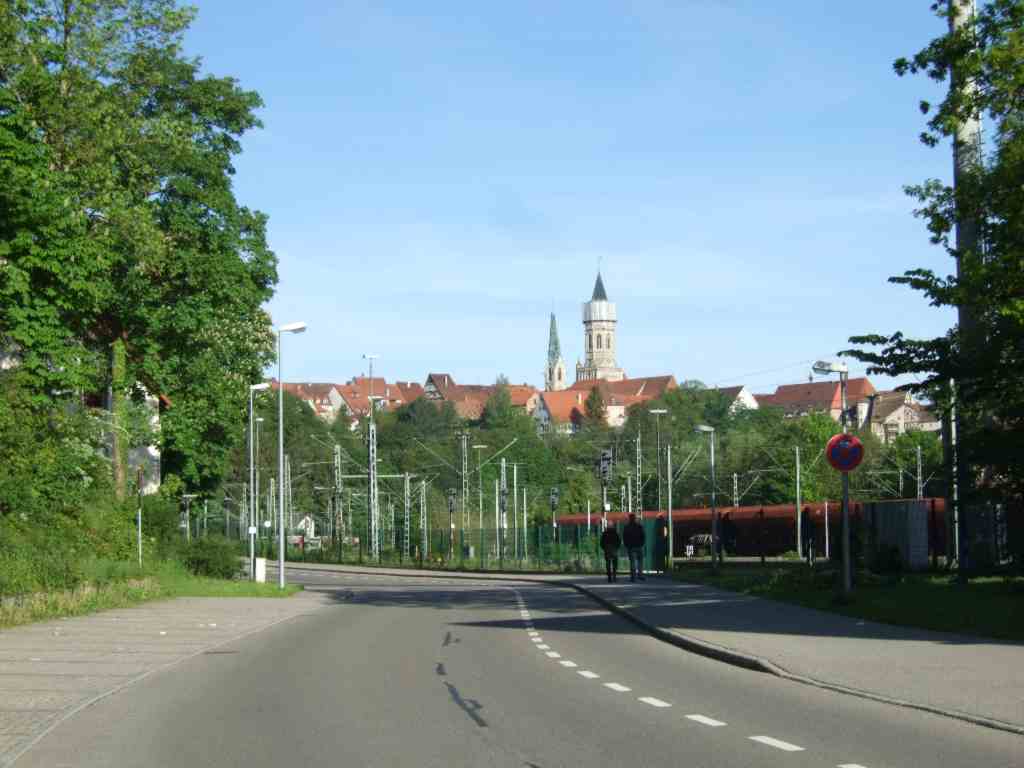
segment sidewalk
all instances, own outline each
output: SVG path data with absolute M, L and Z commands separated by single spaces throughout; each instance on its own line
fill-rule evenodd
M 84 707 L 144 677 L 295 616 L 314 611 L 327 602 L 321 594 L 301 593 L 289 598 L 186 598 L 148 603 L 130 608 L 109 610 L 86 616 L 36 623 L 0 631 L 0 766 L 9 765 L 17 756 L 56 725 Z
M 1024 644 L 932 632 L 877 623 L 692 584 L 651 577 L 644 583 L 631 584 L 628 580 L 609 585 L 603 577 L 556 574 L 462 573 L 357 567 L 295 565 L 296 569 L 320 569 L 408 576 L 509 580 L 563 584 L 586 592 L 669 642 L 722 660 L 807 683 L 960 718 L 1024 735 Z

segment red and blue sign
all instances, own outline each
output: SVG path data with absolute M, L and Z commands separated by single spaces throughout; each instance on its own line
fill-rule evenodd
M 855 436 L 848 434 L 837 434 L 830 439 L 825 450 L 826 458 L 833 468 L 841 472 L 849 472 L 857 468 L 864 457 L 864 448 L 862 442 Z

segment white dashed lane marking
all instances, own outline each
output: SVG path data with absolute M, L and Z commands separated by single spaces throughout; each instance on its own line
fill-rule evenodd
M 531 638 L 531 641 L 538 644 L 543 642 L 543 638 L 537 636 Z
M 654 697 L 641 697 L 637 700 L 650 705 L 657 708 L 666 708 L 672 706 L 667 702 L 663 701 Z
M 564 660 L 559 662 L 563 667 L 572 668 L 578 667 L 574 661 Z
M 549 650 L 550 646 L 546 644 L 540 644 L 535 647 L 541 650 Z
M 865 768 L 865 767 L 858 764 L 841 764 L 836 768 Z
M 539 637 L 539 632 L 535 631 L 536 630 L 531 630 L 527 632 L 528 636 L 529 636 L 533 638 Z
M 625 686 L 618 683 L 605 683 L 604 686 L 616 692 L 629 692 L 632 690 L 630 688 Z
M 757 742 L 785 751 L 793 752 L 804 751 L 804 748 L 790 743 L 766 736 L 751 736 L 750 739 Z
M 698 723 L 713 727 L 721 727 L 727 725 L 726 723 L 700 714 L 693 714 L 684 716 L 688 719 Z
M 596 679 L 600 677 L 599 675 L 591 671 L 587 670 L 584 670 L 576 672 L 581 676 L 588 679 Z
M 552 651 L 547 651 L 546 654 L 549 658 L 556 659 L 561 658 L 561 655 L 559 653 Z

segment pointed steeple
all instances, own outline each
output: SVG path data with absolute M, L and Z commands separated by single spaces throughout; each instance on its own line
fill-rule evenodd
M 600 272 L 598 272 L 591 301 L 609 301 L 605 290 Z
M 560 346 L 557 329 L 556 320 L 553 312 L 550 319 L 548 359 L 549 366 L 553 366 L 561 358 Z

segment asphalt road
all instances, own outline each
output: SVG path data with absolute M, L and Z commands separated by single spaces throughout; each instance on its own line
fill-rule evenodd
M 293 574 L 314 589 L 328 590 L 334 600 L 329 606 L 194 658 L 96 703 L 57 727 L 17 761 L 16 766 L 240 766 L 508 766 L 544 768 L 551 766 L 765 766 L 998 768 L 1024 765 L 1024 738 L 936 716 L 825 691 L 691 655 L 653 639 L 573 591 L 541 585 L 309 573 Z

